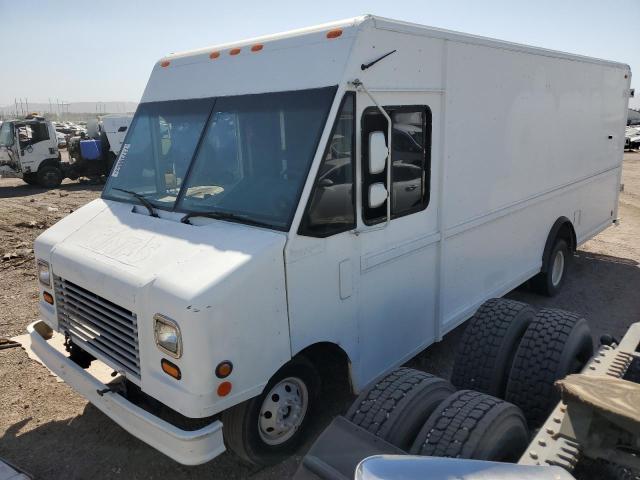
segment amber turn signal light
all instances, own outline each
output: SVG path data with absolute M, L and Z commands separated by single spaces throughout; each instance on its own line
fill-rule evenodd
M 219 396 L 223 397 L 227 395 L 231 392 L 232 386 L 231 382 L 226 381 L 221 383 L 218 387 L 217 392 Z
M 178 366 L 171 362 L 165 359 L 161 359 L 161 364 L 162 370 L 167 374 L 177 380 L 181 380 L 181 372 Z
M 44 293 L 43 291 L 43 298 L 48 304 L 53 305 L 54 303 L 54 299 L 51 293 L 45 291 Z
M 233 369 L 233 365 L 230 361 L 226 360 L 220 363 L 219 363 L 215 370 L 215 373 L 218 378 L 223 379 L 227 377 L 231 374 Z

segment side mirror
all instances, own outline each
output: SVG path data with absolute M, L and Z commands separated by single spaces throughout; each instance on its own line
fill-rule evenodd
M 369 208 L 375 208 L 379 207 L 386 201 L 388 196 L 388 192 L 383 183 L 379 182 L 378 183 L 374 183 L 369 186 L 369 193 L 368 198 Z
M 334 183 L 331 179 L 325 178 L 321 180 L 320 180 L 319 184 L 320 186 L 325 188 L 330 187 L 334 185 Z
M 369 138 L 369 174 L 377 174 L 383 171 L 386 165 L 387 159 L 389 155 L 389 151 L 387 147 L 385 137 L 383 131 L 375 131 L 370 133 Z

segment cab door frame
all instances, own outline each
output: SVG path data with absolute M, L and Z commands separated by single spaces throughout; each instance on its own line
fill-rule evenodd
M 440 257 L 439 198 L 441 184 L 438 180 L 441 169 L 441 118 L 444 101 L 443 91 L 376 89 L 372 88 L 367 92 L 360 92 L 358 98 L 358 155 L 360 166 L 358 170 L 358 185 L 361 191 L 365 188 L 363 170 L 365 166 L 363 124 L 364 111 L 376 105 L 370 95 L 382 106 L 413 107 L 429 106 L 431 115 L 429 189 L 429 201 L 426 208 L 397 217 L 392 214 L 387 223 L 368 225 L 363 216 L 363 194 L 358 195 L 358 233 L 360 253 L 359 344 L 358 376 L 365 385 L 385 372 L 409 359 L 439 338 Z

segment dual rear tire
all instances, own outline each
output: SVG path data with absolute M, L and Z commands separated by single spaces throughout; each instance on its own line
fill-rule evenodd
M 505 401 L 481 392 L 466 390 L 455 391 L 454 387 L 447 381 L 424 372 L 406 368 L 399 368 L 382 378 L 358 397 L 345 416 L 351 422 L 399 448 L 414 455 L 437 456 L 499 461 L 516 461 L 528 445 L 529 434 L 525 418 L 519 408 Z
M 593 354 L 593 343 L 589 327 L 585 319 L 576 314 L 558 309 L 542 309 L 537 312 L 525 304 L 505 299 L 492 299 L 484 303 L 469 323 L 458 349 L 453 371 L 452 382 L 457 388 L 478 390 L 504 399 L 520 407 L 523 411 L 530 427 L 535 428 L 541 424 L 560 398 L 552 384 L 569 374 L 579 372 Z

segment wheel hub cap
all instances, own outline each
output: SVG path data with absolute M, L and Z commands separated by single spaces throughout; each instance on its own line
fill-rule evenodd
M 276 384 L 267 394 L 261 407 L 258 423 L 260 438 L 269 445 L 278 445 L 283 443 L 293 436 L 304 420 L 308 406 L 308 391 L 303 381 L 295 377 L 288 377 Z
M 554 287 L 558 285 L 562 278 L 564 270 L 565 263 L 565 259 L 564 252 L 560 250 L 556 254 L 553 265 L 552 270 L 551 280 Z

